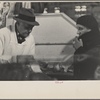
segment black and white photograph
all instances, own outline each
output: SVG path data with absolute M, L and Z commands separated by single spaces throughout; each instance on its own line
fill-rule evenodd
M 83 0 L 85 1 L 77 0 L 79 1 L 74 0 L 66 1 L 68 0 L 62 1 L 44 1 L 33 0 L 19 1 L 21 0 L 16 1 L 12 0 L 12 1 L 6 0 L 8 1 L 0 1 L 0 99 L 40 99 L 51 100 L 58 99 L 75 100 L 80 99 L 78 100 L 89 99 L 100 99 L 100 40 L 100 0 L 95 1 L 91 0 L 92 1 Z
M 0 81 L 57 81 L 62 80 L 67 81 L 72 80 L 74 81 L 79 80 L 77 81 L 84 80 L 99 80 L 100 78 L 100 2 L 58 2 L 49 2 L 45 1 L 45 2 L 24 1 L 20 2 L 10 1 L 0 1 Z

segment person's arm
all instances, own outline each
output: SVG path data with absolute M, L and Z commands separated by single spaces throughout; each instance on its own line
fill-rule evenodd
M 29 55 L 33 55 L 34 57 L 35 53 L 35 43 L 33 43 L 30 49 Z
M 0 38 L 0 57 L 2 55 L 3 51 L 3 41 L 1 37 Z
M 30 42 L 31 40 L 31 44 L 29 45 L 31 45 L 29 53 L 29 55 L 33 55 L 34 57 L 35 53 L 35 41 L 33 35 L 31 35 Z
M 11 58 L 11 56 L 5 55 L 3 55 L 4 42 L 4 38 L 1 34 L 0 39 L 0 63 L 9 63 Z

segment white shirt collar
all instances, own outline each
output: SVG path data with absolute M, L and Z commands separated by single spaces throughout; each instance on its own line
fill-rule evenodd
M 14 42 L 19 45 L 24 45 L 30 40 L 31 34 L 31 32 L 28 37 L 26 37 L 24 42 L 20 44 L 18 43 L 15 30 L 15 22 L 11 27 L 11 32 L 12 30 L 11 35 L 11 42 Z

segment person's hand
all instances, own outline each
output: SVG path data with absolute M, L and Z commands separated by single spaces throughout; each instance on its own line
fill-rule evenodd
M 5 56 L 0 56 L 0 64 L 12 63 L 11 62 L 11 56 L 7 56 L 3 55 Z
M 8 60 L 0 59 L 0 64 L 5 64 L 10 62 Z
M 38 73 L 42 73 L 41 69 L 40 68 L 39 64 L 35 64 L 37 63 L 33 64 L 35 63 L 31 64 L 31 70 L 32 68 L 33 72 Z
M 100 80 L 100 65 L 98 65 L 94 73 L 94 79 L 99 80 Z
M 81 46 L 83 46 L 82 40 L 80 39 L 79 41 L 77 37 L 75 37 L 73 41 L 73 46 L 76 50 L 77 49 Z

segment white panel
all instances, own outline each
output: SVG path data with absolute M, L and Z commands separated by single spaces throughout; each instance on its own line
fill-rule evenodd
M 48 45 L 50 46 L 46 45 L 42 45 L 40 46 L 36 46 L 36 53 L 35 58 L 40 60 L 51 61 L 62 61 L 66 59 L 68 58 L 66 57 L 72 56 L 74 51 L 73 47 L 70 45 Z
M 66 43 L 66 44 L 73 39 L 76 35 L 76 31 L 77 31 L 75 27 L 75 22 L 70 18 L 66 15 L 62 13 L 57 14 L 51 13 L 53 14 L 43 14 L 36 17 L 36 19 L 40 24 L 40 26 L 38 26 L 34 27 L 33 33 L 35 37 L 36 44 L 42 44 L 40 43 L 50 44 L 51 42 L 51 44 L 55 43 L 53 44 L 60 43 L 58 44 Z M 71 55 L 73 55 L 74 51 L 74 49 L 72 45 L 37 45 L 36 48 L 36 54 L 35 58 L 38 59 L 53 61 L 61 61 L 65 59 Z
M 37 20 L 40 24 L 40 26 L 38 26 L 34 27 L 34 28 L 33 32 L 36 40 L 36 43 L 66 43 L 76 36 L 76 30 L 75 26 L 71 24 L 71 19 L 70 21 L 62 16 L 62 14 L 50 14 L 52 15 L 48 14 L 50 15 L 45 15 L 37 16 Z

